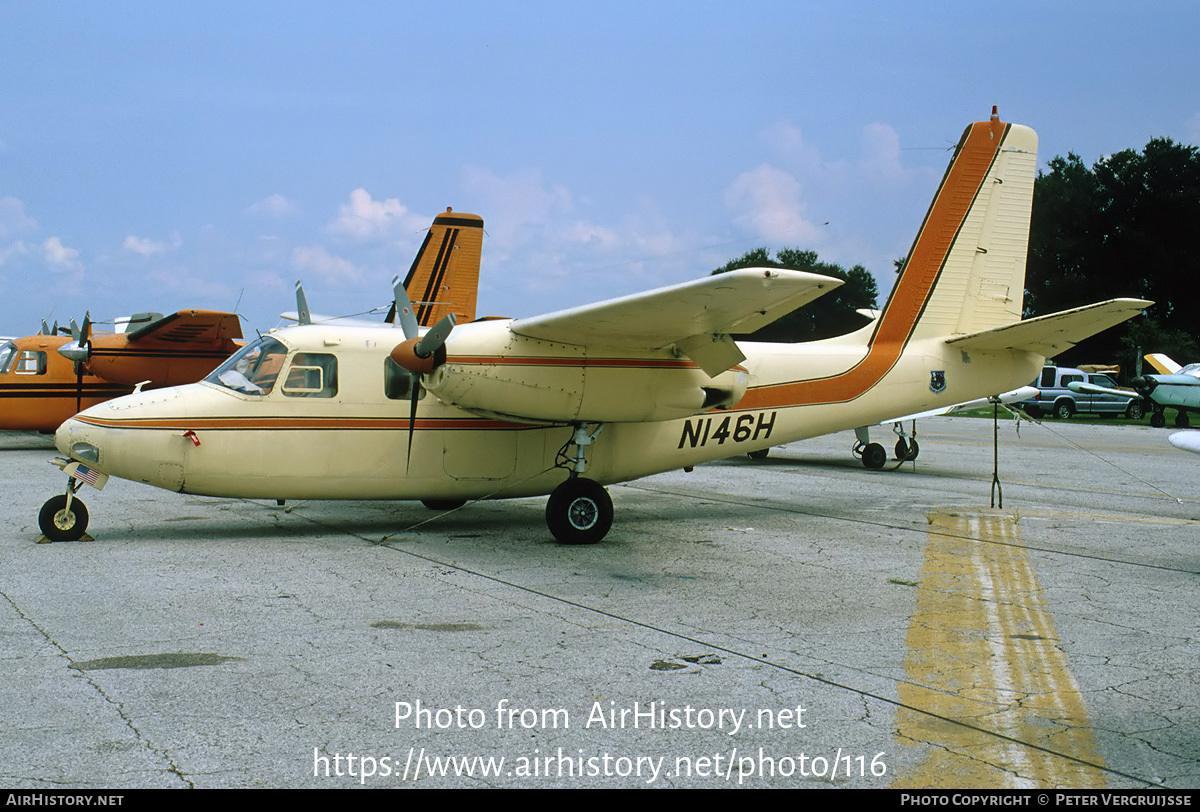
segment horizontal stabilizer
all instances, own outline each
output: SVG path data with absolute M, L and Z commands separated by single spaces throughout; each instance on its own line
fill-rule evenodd
M 1185 450 L 1200 453 L 1200 431 L 1185 431 L 1173 433 L 1169 437 L 1169 441 L 1176 447 Z
M 1114 299 L 1069 310 L 1025 320 L 958 337 L 947 339 L 946 343 L 954 348 L 988 351 L 1018 350 L 1032 352 L 1045 357 L 1051 357 L 1104 330 L 1128 320 L 1153 303 L 1139 299 Z
M 1027 400 L 1035 396 L 1038 391 L 1035 387 L 1025 386 L 999 395 L 986 398 L 981 398 L 891 419 L 880 421 L 881 426 L 895 423 L 949 414 L 953 412 L 982 408 L 995 404 L 1005 405 Z
M 161 342 L 171 345 L 205 344 L 243 338 L 239 318 L 234 313 L 198 310 L 184 310 L 158 319 L 127 333 L 130 343 Z
M 697 356 L 720 358 L 718 365 L 733 357 L 723 336 L 753 332 L 843 284 L 843 280 L 806 272 L 766 268 L 750 268 L 719 274 L 690 282 L 594 304 L 512 322 L 511 331 L 522 336 L 561 343 L 627 349 L 656 350 L 675 344 L 688 354 L 709 374 L 716 374 Z

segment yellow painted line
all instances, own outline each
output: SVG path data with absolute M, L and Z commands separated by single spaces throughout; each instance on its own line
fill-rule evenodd
M 906 678 L 899 686 L 900 709 L 896 717 L 897 741 L 923 752 L 919 765 L 892 784 L 897 788 L 1105 788 L 1101 759 L 1078 686 L 1071 673 L 1014 516 L 1002 512 L 974 511 L 931 513 L 923 568 L 907 637 Z M 989 538 L 1006 543 L 980 542 Z

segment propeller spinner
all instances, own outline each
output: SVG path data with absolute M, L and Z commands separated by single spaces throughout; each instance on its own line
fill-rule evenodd
M 65 344 L 57 350 L 60 354 L 77 365 L 83 364 L 89 359 L 91 352 L 90 336 L 91 332 L 90 314 L 86 314 L 82 328 L 78 327 L 72 319 L 71 324 L 71 332 L 73 340 Z

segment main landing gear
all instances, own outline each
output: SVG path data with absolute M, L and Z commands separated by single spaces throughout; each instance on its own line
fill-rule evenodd
M 887 462 L 887 452 L 881 444 L 870 442 L 868 426 L 855 429 L 856 441 L 852 450 L 854 455 L 861 458 L 864 467 L 873 470 L 882 469 Z M 920 449 L 916 436 L 916 429 L 914 420 L 911 436 L 905 432 L 901 423 L 897 422 L 892 424 L 893 430 L 898 436 L 894 449 L 895 459 L 901 462 L 912 461 L 918 457 Z
M 602 485 L 581 475 L 586 471 L 585 449 L 594 442 L 604 425 L 598 423 L 591 432 L 585 424 L 576 427 L 573 437 L 564 447 L 559 457 L 567 457 L 558 464 L 570 469 L 572 474 L 551 493 L 546 506 L 546 523 L 556 540 L 564 544 L 594 544 L 604 538 L 612 524 L 614 512 L 611 498 Z M 575 453 L 567 455 L 573 445 Z

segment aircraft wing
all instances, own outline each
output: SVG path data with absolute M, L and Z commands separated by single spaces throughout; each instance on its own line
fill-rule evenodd
M 1093 335 L 1127 320 L 1151 305 L 1150 301 L 1138 299 L 1113 299 L 1107 301 L 1059 312 L 948 339 L 948 345 L 965 349 L 990 350 L 1023 350 L 1036 353 L 1045 357 L 1051 357 Z
M 131 344 L 151 341 L 172 344 L 206 344 L 242 338 L 239 316 L 233 313 L 198 310 L 184 310 L 154 321 L 128 333 L 128 339 Z
M 659 349 L 674 344 L 710 375 L 716 375 L 745 359 L 728 334 L 752 332 L 844 284 L 840 279 L 805 272 L 768 268 L 748 268 L 710 276 L 699 280 L 536 317 L 513 320 L 510 328 L 514 333 L 536 339 L 576 345 L 592 345 L 623 349 Z

